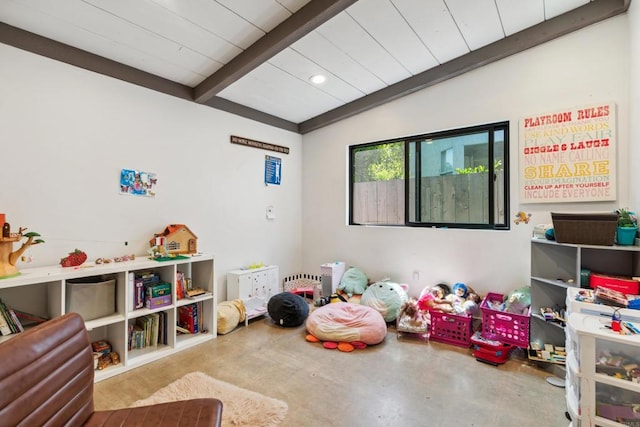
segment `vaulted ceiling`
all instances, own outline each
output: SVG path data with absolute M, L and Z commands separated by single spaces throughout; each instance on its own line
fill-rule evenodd
M 631 0 L 252 0 L 1 0 L 0 5 L 0 42 L 138 85 L 303 134 L 592 24 L 627 11 Z M 324 83 L 314 85 L 309 78 L 319 74 L 326 76 Z

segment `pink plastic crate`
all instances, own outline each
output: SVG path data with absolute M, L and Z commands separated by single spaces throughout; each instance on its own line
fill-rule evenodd
M 473 318 L 469 316 L 463 316 L 432 310 L 430 310 L 431 327 L 429 339 L 432 340 L 466 348 L 470 347 L 472 332 L 472 324 Z
M 489 302 L 502 302 L 505 295 L 496 293 L 488 293 L 480 306 L 482 314 L 482 337 L 487 339 L 501 341 L 505 343 L 524 348 L 528 347 L 529 339 L 530 307 L 527 315 L 522 315 L 496 310 L 490 308 Z

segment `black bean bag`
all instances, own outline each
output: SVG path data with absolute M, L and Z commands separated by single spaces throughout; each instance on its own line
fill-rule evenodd
M 277 324 L 284 327 L 293 327 L 301 325 L 306 319 L 309 313 L 309 306 L 305 299 L 299 295 L 288 292 L 283 292 L 270 297 L 267 307 L 268 313 L 271 318 Z

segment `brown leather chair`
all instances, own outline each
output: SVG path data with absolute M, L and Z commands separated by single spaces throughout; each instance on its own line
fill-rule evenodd
M 222 402 L 217 399 L 197 399 L 159 404 L 148 406 L 105 411 L 95 411 L 93 397 L 94 371 L 92 350 L 83 319 L 77 313 L 69 313 L 41 324 L 0 344 L 0 426 L 146 426 L 221 426 Z

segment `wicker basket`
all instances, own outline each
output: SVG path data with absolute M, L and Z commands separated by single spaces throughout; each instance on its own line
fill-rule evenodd
M 614 243 L 617 226 L 618 215 L 614 213 L 595 213 L 583 214 L 561 213 L 551 213 L 554 228 L 555 238 L 558 243 L 565 243 L 612 246 Z

